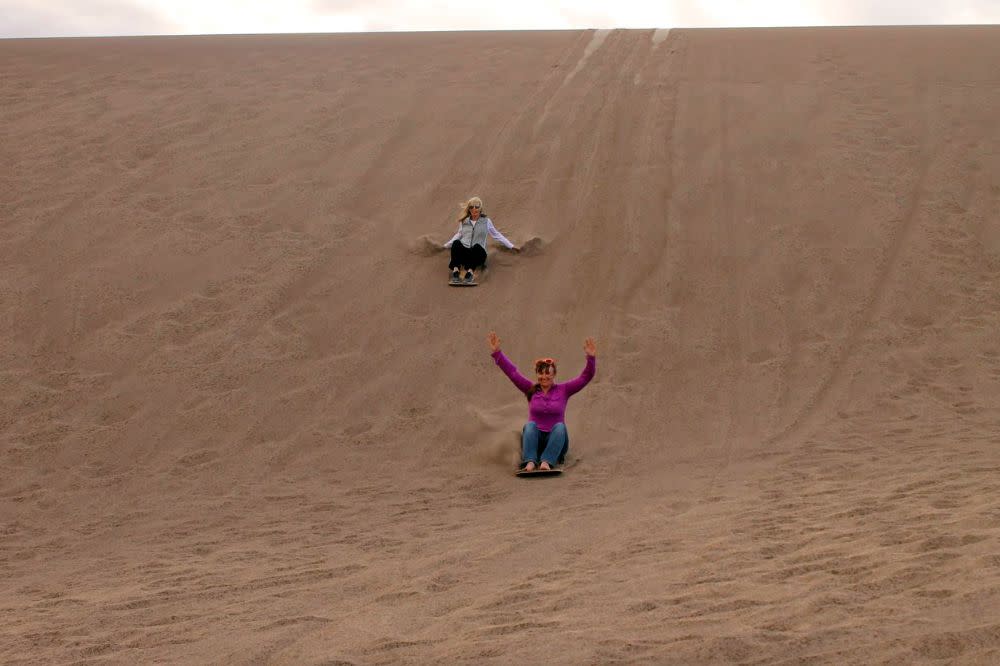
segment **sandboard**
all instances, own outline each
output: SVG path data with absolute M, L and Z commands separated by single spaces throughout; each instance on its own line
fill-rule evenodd
M 454 287 L 473 287 L 478 286 L 478 282 L 472 281 L 474 282 L 466 282 L 462 281 L 456 282 L 449 280 L 448 285 Z
M 515 472 L 516 476 L 521 477 L 548 476 L 557 476 L 562 474 L 563 468 L 557 467 L 552 469 L 546 470 L 537 469 L 530 471 L 518 468 Z

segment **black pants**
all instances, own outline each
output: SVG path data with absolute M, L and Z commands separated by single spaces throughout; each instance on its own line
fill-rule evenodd
M 484 266 L 486 261 L 486 250 L 481 246 L 477 244 L 473 244 L 471 248 L 466 248 L 459 240 L 455 240 L 451 247 L 451 260 L 448 268 L 453 269 L 463 266 L 467 269 L 471 270 L 475 270 Z

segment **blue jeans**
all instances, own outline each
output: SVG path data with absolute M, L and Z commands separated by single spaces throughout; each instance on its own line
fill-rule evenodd
M 564 462 L 568 449 L 568 433 L 564 423 L 557 423 L 550 432 L 540 431 L 534 422 L 528 422 L 524 427 L 522 433 L 522 467 L 529 462 L 533 462 L 537 465 L 541 461 L 548 462 L 551 467 Z

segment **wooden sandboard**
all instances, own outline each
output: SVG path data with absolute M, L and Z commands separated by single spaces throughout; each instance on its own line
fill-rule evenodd
M 473 287 L 478 286 L 478 282 L 473 281 L 472 283 L 463 281 L 455 282 L 449 280 L 448 285 L 454 287 Z
M 562 474 L 563 469 L 558 467 L 547 470 L 536 469 L 532 471 L 528 471 L 518 468 L 515 472 L 516 476 L 520 477 L 551 476 L 557 476 Z

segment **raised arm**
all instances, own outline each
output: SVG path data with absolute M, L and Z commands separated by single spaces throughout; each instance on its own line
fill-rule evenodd
M 491 219 L 488 219 L 487 228 L 489 235 L 509 249 L 515 249 L 515 247 L 493 224 Z
M 568 396 L 572 395 L 584 388 L 592 379 L 596 372 L 596 344 L 593 338 L 587 338 L 584 344 L 584 348 L 586 356 L 586 363 L 585 367 L 579 376 L 571 380 L 567 381 L 564 385 Z
M 461 223 L 459 223 L 458 229 L 454 236 L 448 241 L 442 246 L 446 248 L 451 248 L 453 243 L 461 237 Z
M 488 341 L 492 351 L 491 355 L 496 363 L 507 376 L 514 385 L 522 392 L 528 394 L 534 386 L 531 381 L 519 373 L 516 367 L 503 353 L 500 348 L 500 341 L 495 332 L 491 332 L 488 337 Z

